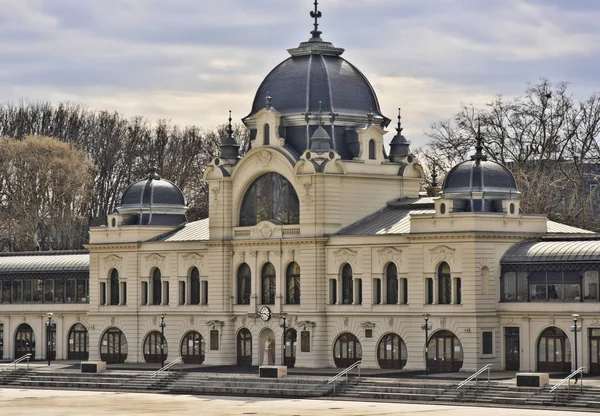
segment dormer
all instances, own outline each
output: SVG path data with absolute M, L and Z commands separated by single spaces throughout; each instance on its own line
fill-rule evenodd
M 376 164 L 380 164 L 386 161 L 383 151 L 383 137 L 386 132 L 379 124 L 370 124 L 356 129 L 358 136 L 358 140 L 360 147 L 360 151 L 357 160 L 361 160 L 367 163 Z

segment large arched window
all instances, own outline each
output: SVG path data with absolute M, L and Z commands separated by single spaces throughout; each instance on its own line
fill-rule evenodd
M 389 333 L 382 338 L 378 346 L 377 353 L 378 362 L 381 368 L 390 369 L 402 369 L 406 363 L 407 359 L 407 351 L 405 343 L 399 335 L 393 333 Z
M 451 274 L 449 265 L 445 261 L 439 265 L 438 270 L 438 304 L 450 304 L 451 302 L 452 291 L 451 284 Z
M 251 286 L 251 274 L 250 267 L 245 263 L 239 267 L 237 277 L 237 304 L 250 304 Z
M 147 363 L 160 363 L 165 361 L 168 355 L 168 347 L 166 339 L 162 336 L 161 332 L 157 331 L 151 331 L 147 336 L 144 341 L 143 348 L 144 358 Z
M 270 263 L 266 263 L 263 267 L 261 275 L 261 291 L 262 295 L 261 302 L 263 304 L 275 304 L 276 280 L 276 274 L 274 266 Z
M 362 359 L 362 348 L 360 342 L 354 334 L 350 333 L 342 333 L 336 340 L 334 346 L 334 360 L 336 367 L 341 368 L 349 367 L 349 366 Z
M 268 173 L 261 176 L 256 180 L 252 184 L 247 191 L 243 200 L 240 213 L 240 226 L 250 226 L 255 225 L 262 221 L 269 220 L 277 221 L 283 224 L 299 224 L 299 202 L 298 197 L 293 187 L 287 179 L 276 173 Z
M 119 274 L 117 270 L 116 269 L 112 269 L 110 276 L 110 305 L 119 305 Z
M 101 360 L 106 362 L 107 364 L 116 363 L 124 363 L 128 354 L 128 346 L 126 337 L 120 329 L 112 327 L 105 331 L 101 338 L 100 347 L 100 354 Z
M 154 268 L 152 275 L 152 305 L 160 305 L 162 300 L 162 283 L 161 272 L 159 268 Z
M 350 264 L 345 264 L 342 270 L 342 304 L 353 304 L 353 287 L 352 268 Z
M 386 269 L 386 292 L 387 290 L 386 299 L 386 304 L 398 304 L 398 281 L 397 266 L 393 263 L 389 263 Z
M 293 262 L 287 267 L 286 276 L 286 304 L 300 304 L 300 268 L 298 264 Z

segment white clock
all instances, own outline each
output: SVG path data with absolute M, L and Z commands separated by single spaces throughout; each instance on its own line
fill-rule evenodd
M 260 310 L 259 314 L 261 319 L 266 322 L 267 321 L 271 318 L 271 311 L 269 307 L 265 306 L 263 306 Z

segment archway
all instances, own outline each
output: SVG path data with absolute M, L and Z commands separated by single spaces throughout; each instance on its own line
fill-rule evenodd
M 381 369 L 401 369 L 405 366 L 407 359 L 407 351 L 405 343 L 399 335 L 392 333 L 388 333 L 380 341 L 377 350 L 377 359 Z
M 342 333 L 336 340 L 334 346 L 334 360 L 336 367 L 344 368 L 348 367 L 358 361 L 362 359 L 362 348 L 360 343 L 356 336 L 350 333 Z
M 272 330 L 266 327 L 260 334 L 259 343 L 259 354 L 258 358 L 260 365 L 276 365 L 280 364 L 275 361 L 277 347 L 280 347 L 281 344 L 279 343 Z
M 181 349 L 180 353 L 184 363 L 187 364 L 202 364 L 204 360 L 205 356 L 205 343 L 203 338 L 200 333 L 194 331 L 190 331 L 183 337 L 181 345 Z
M 112 327 L 105 331 L 101 338 L 100 351 L 101 360 L 106 362 L 108 364 L 125 362 L 128 354 L 128 347 L 127 340 L 123 332 L 119 328 Z
M 285 350 L 284 365 L 291 368 L 295 367 L 296 353 L 297 331 L 292 328 L 286 330 L 285 337 Z
M 27 354 L 31 354 L 32 359 L 36 358 L 35 357 L 35 335 L 30 325 L 23 323 L 18 328 L 15 335 L 15 359 L 21 358 Z
M 549 327 L 543 331 L 538 340 L 537 347 L 537 371 L 552 372 L 571 372 L 571 346 L 566 334 L 560 329 L 556 327 Z
M 70 330 L 68 338 L 68 353 L 67 358 L 70 360 L 88 360 L 89 356 L 88 347 L 88 332 L 85 326 L 80 323 L 76 323 Z
M 428 342 L 427 363 L 428 367 L 431 372 L 455 372 L 459 371 L 463 364 L 463 351 L 462 346 L 458 338 L 452 332 L 445 330 L 436 332 L 432 335 Z
M 161 363 L 165 361 L 168 356 L 168 346 L 166 340 L 159 331 L 151 331 L 146 337 L 144 341 L 143 348 L 144 359 L 148 363 Z M 161 343 L 163 347 L 161 351 L 161 349 Z
M 252 366 L 252 336 L 249 330 L 243 327 L 237 334 L 237 365 L 242 366 Z

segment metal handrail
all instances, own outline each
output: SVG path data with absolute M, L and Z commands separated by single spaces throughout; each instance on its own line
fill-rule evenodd
M 156 377 L 165 371 L 168 370 L 176 364 L 180 362 L 182 363 L 182 357 L 178 357 L 161 368 L 153 373 L 148 377 L 152 378 Z
M 346 375 L 346 384 L 348 384 L 348 373 L 355 368 L 358 368 L 358 378 L 360 378 L 360 369 L 361 361 L 359 360 L 333 377 L 328 380 L 327 384 L 330 384 L 337 380 L 343 376 Z M 336 386 L 334 384 L 334 395 Z
M 10 363 L 2 367 L 0 367 L 0 372 L 2 372 L 7 369 L 11 367 L 10 366 L 14 365 L 16 371 L 16 364 L 20 363 L 26 360 L 27 360 L 27 369 L 29 369 L 29 360 L 33 354 L 29 353 L 17 359 Z
M 488 372 L 488 376 L 487 385 L 489 388 L 490 380 L 490 368 L 494 365 L 492 364 L 488 364 L 460 383 L 458 385 L 456 389 L 458 390 L 465 386 L 470 382 L 474 380 L 475 380 L 475 392 L 477 396 L 478 390 L 478 378 L 482 373 L 486 371 Z M 465 390 L 463 390 L 463 401 L 465 398 Z
M 583 366 L 572 372 L 569 376 L 568 376 L 555 385 L 550 389 L 550 393 L 555 393 L 555 403 L 557 403 L 558 388 L 562 386 L 566 383 L 568 383 L 567 392 L 568 390 L 568 398 L 570 398 L 570 390 L 571 386 L 570 381 L 573 377 L 575 377 L 579 374 L 581 374 L 580 390 L 583 390 L 583 371 L 586 369 Z M 578 378 L 576 378 L 574 383 L 577 383 Z

